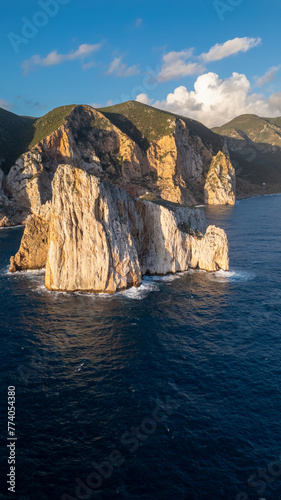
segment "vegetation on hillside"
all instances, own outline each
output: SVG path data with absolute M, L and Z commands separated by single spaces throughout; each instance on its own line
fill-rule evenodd
M 273 118 L 265 118 L 250 114 L 246 114 L 237 117 L 224 125 L 223 126 L 214 128 L 213 131 L 224 136 L 243 139 L 249 139 L 256 143 L 276 145 L 281 147 L 281 117 Z
M 123 132 L 125 133 L 143 149 L 147 150 L 150 146 L 152 142 L 158 140 L 167 135 L 172 134 L 175 130 L 175 118 L 180 118 L 185 122 L 191 134 L 199 135 L 204 143 L 212 144 L 217 151 L 221 146 L 221 141 L 220 137 L 202 124 L 194 120 L 140 103 L 136 101 L 129 101 L 124 103 L 104 108 L 97 109 L 101 113 Z
M 17 158 L 21 155 L 32 138 L 32 127 L 37 118 L 26 117 L 22 117 L 0 108 L 0 165 L 3 171 L 7 173 L 9 169 L 14 163 Z
M 174 116 L 168 113 L 135 101 L 131 101 L 116 105 L 98 109 L 102 114 L 124 133 L 125 133 L 144 150 L 148 149 L 152 141 L 157 140 L 164 136 L 169 135 L 174 132 L 175 126 Z
M 28 145 L 27 149 L 33 148 L 36 144 L 49 135 L 53 132 L 63 124 L 65 119 L 69 114 L 75 107 L 75 105 L 69 105 L 60 107 L 54 109 L 42 117 L 36 120 L 33 126 L 33 137 L 31 141 Z
M 250 114 L 246 114 L 237 117 L 224 125 L 212 130 L 228 138 L 227 139 L 232 162 L 236 168 L 236 172 L 239 178 L 252 184 L 263 186 L 269 184 L 273 186 L 281 183 L 281 117 L 273 118 L 265 118 Z M 236 139 L 235 146 L 231 149 L 233 139 Z
M 48 113 L 44 116 L 40 118 L 36 118 L 19 116 L 15 114 L 0 108 L 0 161 L 2 169 L 6 174 L 19 156 L 33 147 L 41 140 L 62 125 L 66 117 L 72 110 L 75 106 L 71 105 L 57 108 Z
M 91 124 L 92 128 L 110 129 L 113 124 L 127 135 L 145 151 L 150 147 L 151 143 L 175 132 L 175 119 L 180 118 L 185 122 L 191 135 L 199 135 L 205 144 L 211 144 L 216 152 L 221 148 L 221 138 L 199 122 L 177 115 L 134 101 L 130 101 L 122 104 L 99 109 L 100 117 L 96 117 Z M 0 109 L 0 158 L 5 159 L 0 167 L 7 173 L 17 158 L 53 132 L 63 124 L 67 116 L 76 108 L 83 108 L 83 106 L 68 105 L 56 108 L 40 118 L 22 117 L 7 111 Z

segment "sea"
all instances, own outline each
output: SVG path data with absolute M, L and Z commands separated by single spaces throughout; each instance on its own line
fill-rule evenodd
M 18 250 L 23 227 L 0 230 L 1 431 L 1 499 L 38 500 L 281 500 L 281 196 L 273 195 L 238 201 L 234 207 L 204 207 L 208 222 L 224 228 L 229 238 L 230 271 L 211 273 L 192 270 L 172 276 L 144 278 L 142 286 L 113 296 L 48 292 L 44 286 L 44 271 L 8 274 L 9 258 Z M 11 484 L 15 478 L 15 493 Z

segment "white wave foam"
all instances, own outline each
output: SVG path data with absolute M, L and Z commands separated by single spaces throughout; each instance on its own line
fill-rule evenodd
M 151 281 L 144 280 L 142 284 L 138 288 L 134 287 L 128 289 L 124 291 L 118 292 L 114 294 L 101 293 L 79 292 L 75 292 L 53 291 L 49 290 L 42 284 L 36 288 L 37 293 L 42 294 L 47 294 L 55 299 L 55 300 L 64 297 L 73 297 L 71 296 L 87 297 L 93 299 L 101 298 L 105 299 L 122 298 L 126 298 L 136 300 L 142 300 L 152 291 L 158 291 L 159 287 Z
M 227 271 L 219 270 L 219 271 L 212 273 L 209 274 L 210 278 L 212 281 L 223 282 L 241 282 L 249 281 L 254 279 L 256 275 L 250 271 L 234 270 Z
M 10 267 L 8 264 L 7 266 L 0 269 L 0 276 L 6 276 L 10 274 L 9 271 L 9 267 Z
M 148 296 L 152 291 L 159 291 L 159 286 L 156 285 L 151 278 L 145 277 L 144 278 L 142 283 L 138 288 L 134 287 L 130 288 L 127 290 L 120 292 L 117 293 L 116 296 L 125 297 L 129 299 L 136 300 L 142 300 Z
M 18 276 L 25 277 L 40 276 L 45 275 L 45 269 L 33 270 L 31 269 L 19 271 L 16 271 L 12 273 L 9 272 L 9 265 L 7 269 L 7 274 L 12 277 L 14 276 L 16 277 Z

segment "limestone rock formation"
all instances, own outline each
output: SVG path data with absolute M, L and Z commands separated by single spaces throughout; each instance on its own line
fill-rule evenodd
M 66 291 L 84 291 L 114 293 L 132 286 L 140 286 L 144 274 L 167 274 L 198 267 L 210 271 L 221 269 L 228 270 L 228 245 L 226 236 L 223 230 L 210 226 L 205 233 L 205 220 L 200 210 L 172 205 L 168 208 L 159 203 L 145 201 L 132 197 L 122 189 L 101 180 L 91 173 L 68 165 L 59 165 L 53 180 L 53 196 L 51 210 L 45 219 L 34 216 L 28 220 L 20 248 L 16 256 L 11 258 L 11 272 L 22 269 L 36 269 L 46 267 L 45 285 L 48 289 Z
M 28 220 L 25 226 L 24 234 L 21 241 L 20 249 L 14 257 L 11 257 L 10 264 L 10 272 L 32 269 L 41 269 L 45 267 L 47 258 L 49 234 L 49 222 L 36 216 L 31 216 Z
M 43 268 L 46 263 L 46 287 L 51 290 L 104 292 L 111 293 L 141 284 L 143 274 L 163 274 L 186 270 L 190 267 L 212 271 L 220 269 L 228 270 L 228 246 L 225 232 L 210 225 L 204 237 L 200 231 L 204 229 L 204 221 L 200 210 L 181 207 L 172 210 L 158 204 L 140 200 L 130 196 L 122 189 L 102 181 L 92 174 L 80 169 L 67 165 L 61 165 L 57 170 L 53 182 L 53 196 L 51 217 L 49 221 L 34 216 L 27 223 L 19 252 L 11 260 L 11 270 Z
M 18 223 L 24 221 L 21 211 L 41 217 L 46 217 L 52 198 L 52 181 L 59 164 L 65 163 L 90 171 L 102 180 L 123 188 L 130 194 L 138 197 L 147 195 L 152 199 L 162 199 L 181 204 L 190 205 L 212 202 L 211 198 L 216 199 L 216 203 L 229 203 L 230 196 L 234 200 L 233 172 L 227 156 L 227 151 L 223 152 L 222 164 L 228 164 L 223 173 L 225 181 L 215 185 L 214 195 L 205 196 L 209 188 L 207 175 L 217 156 L 219 150 L 223 150 L 223 140 L 197 122 L 172 115 L 135 102 L 126 104 L 126 110 L 137 114 L 134 123 L 125 116 L 119 114 L 116 122 L 115 114 L 96 110 L 88 106 L 73 106 L 60 125 L 45 136 L 43 127 L 41 134 L 42 138 L 31 149 L 20 156 L 10 170 L 5 180 L 5 191 L 9 198 L 5 198 L 18 212 Z M 147 123 L 152 120 L 150 130 Z M 233 193 L 228 192 L 231 184 Z
M 235 171 L 228 157 L 223 152 L 219 152 L 212 160 L 211 165 L 208 172 L 204 189 L 205 199 L 205 203 L 213 205 L 224 204 L 235 205 Z

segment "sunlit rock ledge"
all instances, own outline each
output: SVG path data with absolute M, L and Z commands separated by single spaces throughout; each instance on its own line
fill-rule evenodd
M 51 205 L 44 216 L 31 216 L 26 225 L 20 248 L 16 256 L 11 258 L 11 272 L 26 269 L 38 269 L 46 267 L 45 284 L 49 290 L 60 291 L 75 291 L 111 293 L 140 285 L 145 274 L 162 275 L 198 268 L 207 271 L 228 270 L 229 266 L 227 237 L 224 231 L 214 226 L 205 227 L 204 216 L 201 210 L 184 207 L 174 208 L 132 197 L 123 189 L 102 181 L 87 171 L 67 165 L 59 165 L 53 180 Z

